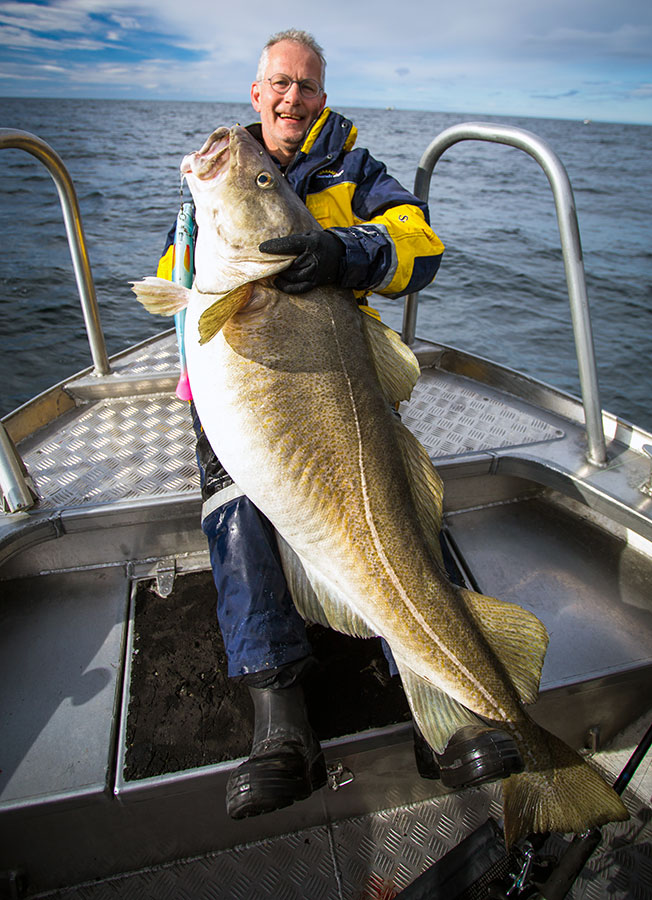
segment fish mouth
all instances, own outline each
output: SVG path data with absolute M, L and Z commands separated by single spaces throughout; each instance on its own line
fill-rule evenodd
M 230 157 L 230 146 L 231 130 L 225 127 L 219 127 L 207 139 L 201 149 L 185 156 L 181 163 L 180 169 L 182 176 L 192 175 L 202 181 L 212 180 L 225 174 L 227 170 Z

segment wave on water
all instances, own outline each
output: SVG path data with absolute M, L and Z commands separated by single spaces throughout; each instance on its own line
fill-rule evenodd
M 528 155 L 504 146 L 465 141 L 445 153 L 433 174 L 429 202 L 432 225 L 447 247 L 437 281 L 422 292 L 416 331 L 421 335 L 486 356 L 576 393 L 579 387 L 554 203 L 545 175 Z M 179 204 L 179 161 L 185 153 L 200 146 L 215 126 L 250 121 L 254 115 L 246 104 L 0 99 L 3 126 L 31 131 L 47 141 L 64 160 L 76 186 L 109 353 L 161 331 L 168 323 L 149 315 L 136 301 L 127 283 L 153 273 Z M 652 431 L 648 398 L 652 381 L 652 218 L 648 209 L 652 186 L 652 131 L 651 127 L 515 118 L 491 117 L 491 121 L 516 125 L 542 136 L 562 159 L 573 184 L 581 231 L 603 406 Z M 6 350 L 0 357 L 3 386 L 0 416 L 35 394 L 91 363 L 55 186 L 43 168 L 25 152 L 3 150 L 6 175 L 0 193 L 0 218 L 5 238 L 0 267 L 0 311 Z M 385 162 L 390 173 L 411 189 L 418 161 L 431 140 L 446 127 L 474 118 L 462 115 L 394 110 L 344 110 L 358 125 L 358 143 Z M 401 330 L 402 302 L 382 299 L 376 303 L 388 324 Z

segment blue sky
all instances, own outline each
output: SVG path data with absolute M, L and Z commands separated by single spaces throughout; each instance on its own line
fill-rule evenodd
M 47 0 L 0 0 L 0 96 L 74 97 L 246 101 L 260 49 L 269 34 L 292 25 L 312 32 L 326 51 L 328 104 L 332 106 L 370 106 L 485 114 L 585 119 L 652 124 L 652 0 L 419 0 L 331 0 L 326 5 L 293 0 L 277 5 L 257 0 Z

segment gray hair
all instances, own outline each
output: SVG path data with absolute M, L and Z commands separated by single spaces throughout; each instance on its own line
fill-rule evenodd
M 256 77 L 256 81 L 261 82 L 264 78 L 268 60 L 269 52 L 271 48 L 282 41 L 292 41 L 305 47 L 313 51 L 319 59 L 321 67 L 321 79 L 322 87 L 324 86 L 326 62 L 323 49 L 309 33 L 299 29 L 291 28 L 270 36 L 262 51 L 259 62 Z

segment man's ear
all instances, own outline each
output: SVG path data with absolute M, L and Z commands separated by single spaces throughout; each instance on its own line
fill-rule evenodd
M 261 107 L 260 100 L 260 85 L 257 81 L 251 84 L 251 90 L 250 94 L 252 106 L 256 112 L 260 112 Z

